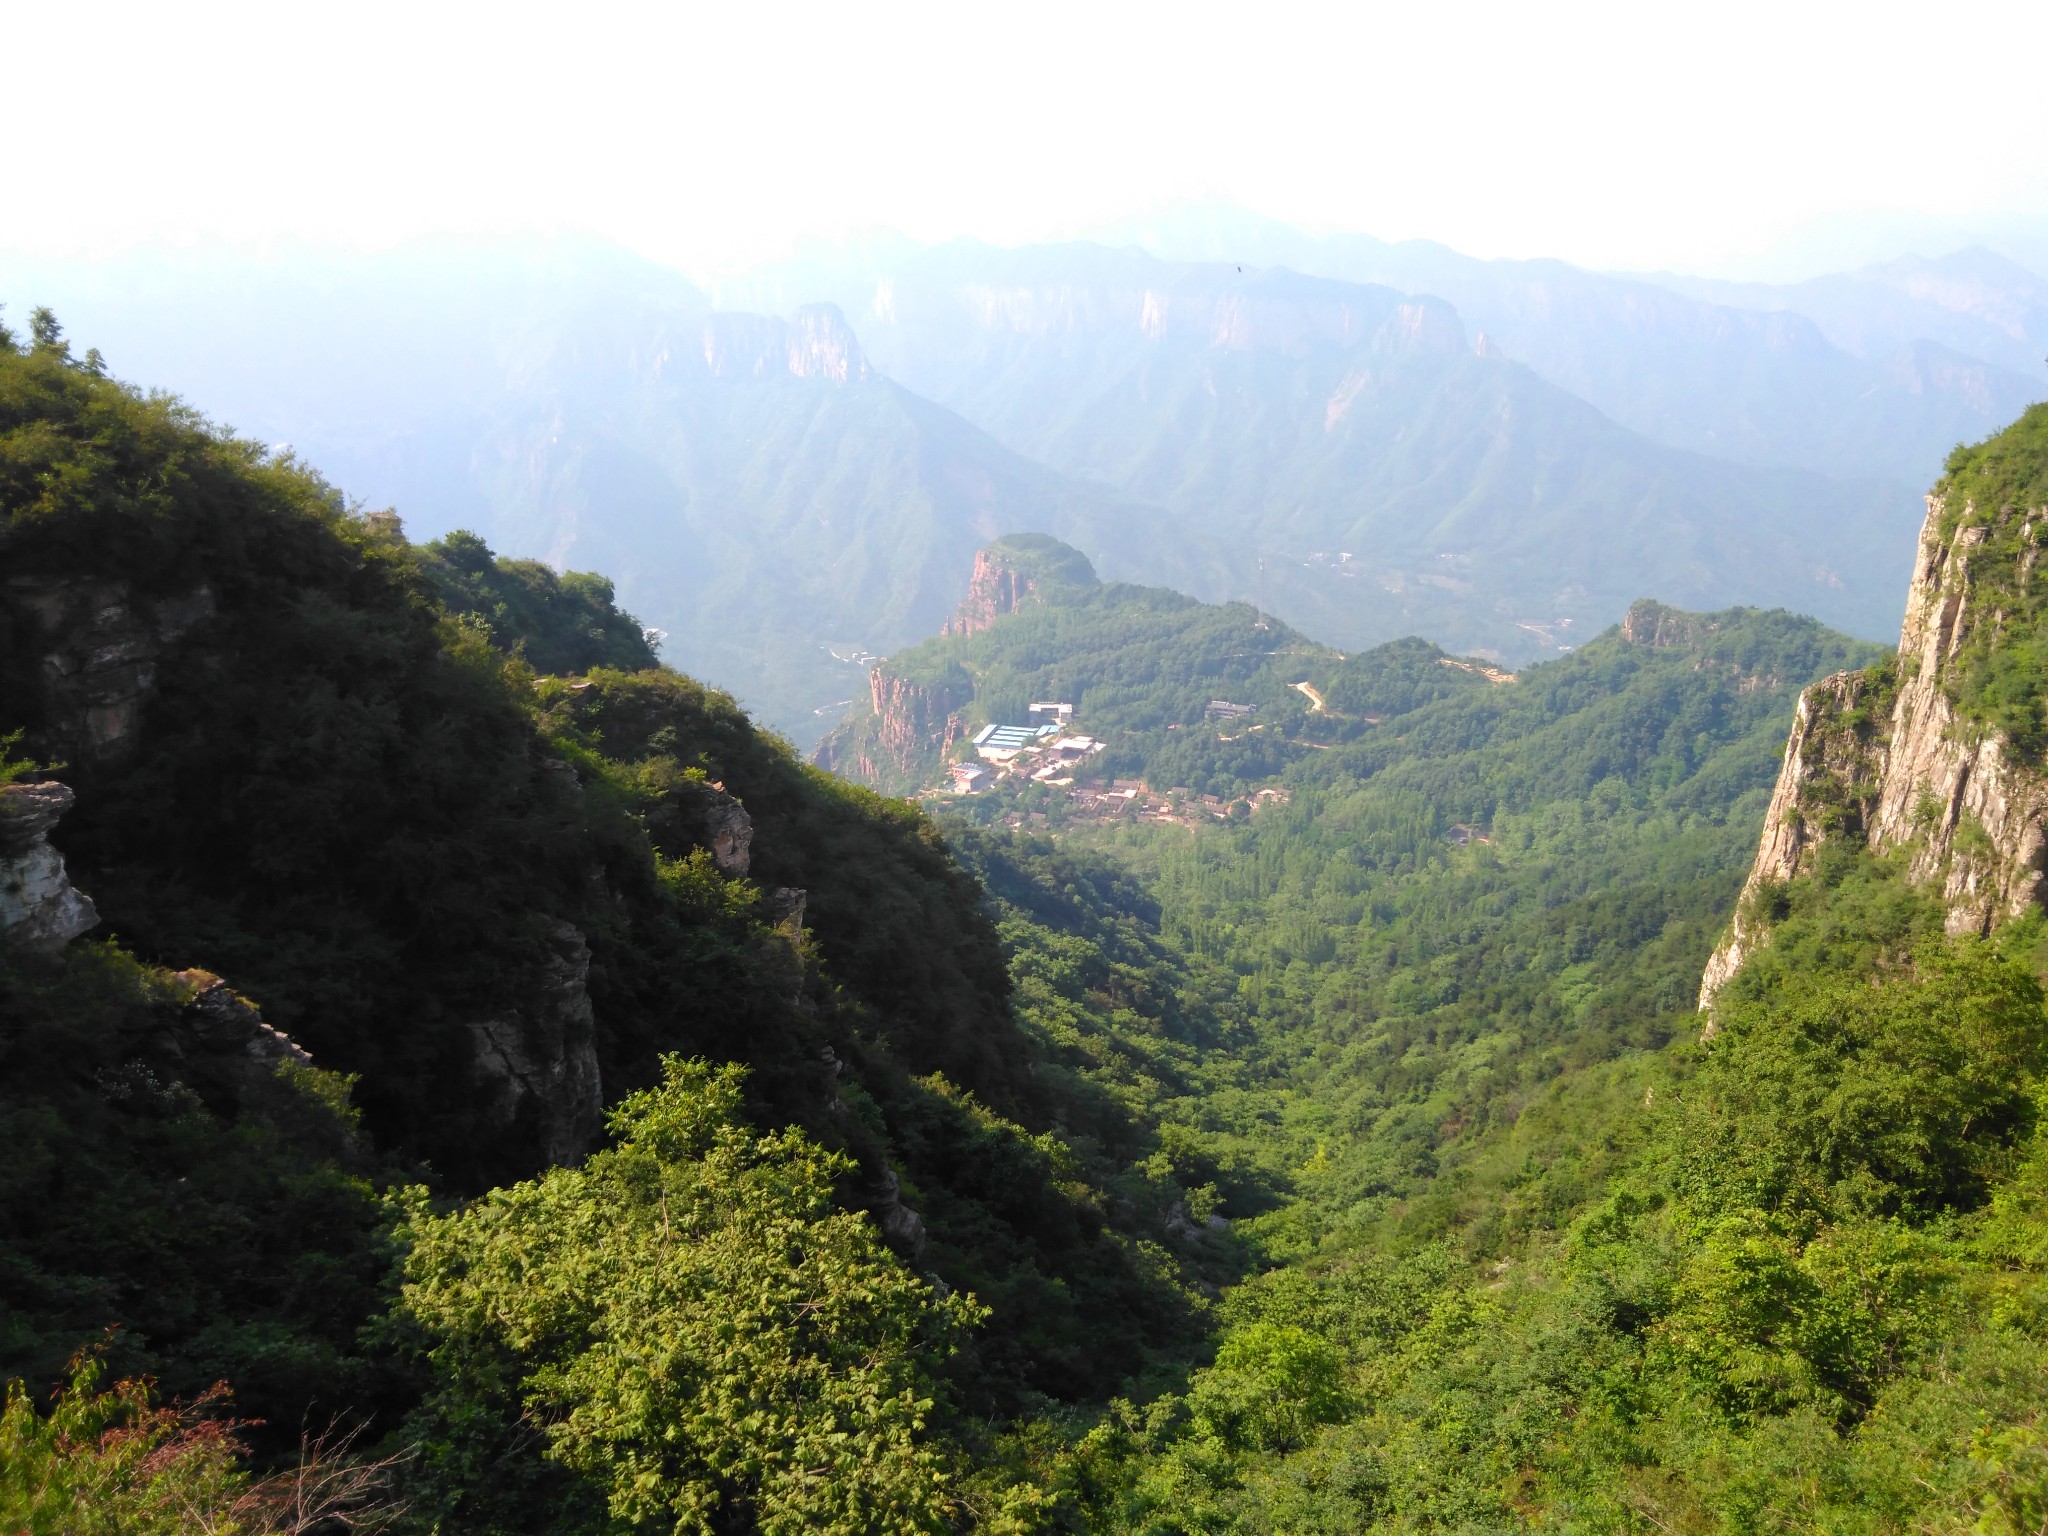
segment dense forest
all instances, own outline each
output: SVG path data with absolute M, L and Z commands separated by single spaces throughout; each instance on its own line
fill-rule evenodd
M 0 941 L 0 1527 L 38 1531 L 748 1532 L 2035 1531 L 2048 1513 L 2048 1175 L 2040 916 L 1951 936 L 1939 889 L 1843 819 L 1791 882 L 1742 894 L 1800 689 L 1881 653 L 1785 612 L 1682 613 L 1647 603 L 1572 654 L 1508 677 L 1408 641 L 1341 658 L 1255 613 L 1080 579 L 894 663 L 911 679 L 957 666 L 983 719 L 1063 689 L 1116 728 L 1126 758 L 1092 769 L 1275 796 L 1213 827 L 1001 819 L 999 796 L 921 808 L 807 765 L 724 696 L 666 668 L 604 579 L 500 558 L 470 534 L 418 546 L 299 464 L 109 378 L 41 313 L 0 358 L 0 860 L 63 784 L 76 797 L 48 835 L 101 921 L 67 946 Z M 1997 563 L 2015 643 L 1978 633 L 1962 715 L 2029 748 L 2032 559 Z M 2041 418 L 1949 466 L 1956 507 L 2039 499 Z M 1770 934 L 1702 1018 L 1700 976 L 1739 901 L 1769 908 Z M 1259 738 L 1201 718 L 1221 679 L 1261 704 Z

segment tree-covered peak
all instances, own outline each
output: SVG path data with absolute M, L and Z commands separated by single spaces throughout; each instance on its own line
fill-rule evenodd
M 464 529 L 420 547 L 420 565 L 443 605 L 453 614 L 481 619 L 501 648 L 520 651 L 538 672 L 576 675 L 601 667 L 635 672 L 656 665 L 655 644 L 659 639 L 617 606 L 612 580 L 592 572 L 557 572 L 542 561 L 496 557 L 482 538 Z
M 1083 588 L 1097 586 L 1099 578 L 1091 562 L 1078 550 L 1047 534 L 1026 532 L 1008 535 L 993 542 L 982 552 L 981 563 L 1014 572 L 1026 579 L 1043 595 L 1064 588 Z

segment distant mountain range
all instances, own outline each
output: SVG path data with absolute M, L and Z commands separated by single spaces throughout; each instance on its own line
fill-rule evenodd
M 2041 280 L 1981 252 L 1774 290 L 1587 273 L 1556 262 L 1478 262 L 1437 246 L 1307 237 L 1243 220 L 1149 239 L 1200 261 L 1095 245 L 919 248 L 900 240 L 766 271 L 706 294 L 670 271 L 594 241 L 456 246 L 250 259 L 147 255 L 34 271 L 0 258 L 0 292 L 15 319 L 44 301 L 120 375 L 162 381 L 256 436 L 289 443 L 352 497 L 397 507 L 418 536 L 469 526 L 503 552 L 614 572 L 623 604 L 668 634 L 666 659 L 734 690 L 766 720 L 807 746 L 865 689 L 868 662 L 932 631 L 965 592 L 976 549 L 1001 533 L 1048 532 L 1086 551 L 1107 578 L 1167 584 L 1207 599 L 1238 598 L 1347 648 L 1417 632 L 1452 649 L 1519 662 L 1569 646 L 1649 590 L 1691 607 L 1782 604 L 1867 636 L 1897 624 L 1896 572 L 1919 521 L 1918 493 L 1955 441 L 1986 436 L 2045 388 L 2021 363 L 2042 332 Z
M 1385 242 L 1363 235 L 1309 236 L 1276 221 L 1228 208 L 1196 211 L 1104 230 L 1096 243 L 1184 263 L 1269 268 L 1440 297 L 1455 307 L 1482 348 L 1515 359 L 1624 424 L 1661 442 L 1751 464 L 1928 483 L 1953 445 L 1995 432 L 2048 389 L 2048 281 L 1989 251 L 1970 250 L 1932 261 L 1915 258 L 1790 286 L 1725 283 L 1666 274 L 1606 275 L 1553 260 L 1479 260 L 1430 241 Z M 914 245 L 887 240 L 767 270 L 717 288 L 720 304 L 774 310 L 826 296 L 840 303 L 888 367 L 898 366 L 866 321 L 870 295 L 935 258 Z M 958 272 L 990 265 L 984 249 L 962 244 L 936 260 Z
M 1117 567 L 1143 551 L 1183 586 L 1206 586 L 1217 571 L 1180 558 L 1159 514 L 1112 489 L 1063 476 L 1008 449 L 957 416 L 876 373 L 835 309 L 809 308 L 790 319 L 712 312 L 701 293 L 673 274 L 606 246 L 404 252 L 333 264 L 284 262 L 185 270 L 112 269 L 60 302 L 80 345 L 102 345 L 117 373 L 163 379 L 248 432 L 291 447 L 352 497 L 397 507 L 415 537 L 471 526 L 501 550 L 617 573 L 621 603 L 667 636 L 664 657 L 735 691 L 776 727 L 808 746 L 866 684 L 867 659 L 933 631 L 958 600 L 979 547 L 1010 528 L 1039 528 L 1083 543 Z
M 1455 649 L 1526 661 L 1607 624 L 1645 590 L 1707 608 L 1737 599 L 1798 609 L 1859 632 L 1879 633 L 1897 617 L 1883 574 L 1908 557 L 1919 498 L 1906 481 L 1737 464 L 1653 442 L 1467 335 L 1457 311 L 1441 300 L 1270 269 L 1161 261 L 1136 250 L 1077 245 L 1008 251 L 958 244 L 899 261 L 853 317 L 880 366 L 1032 458 L 1171 510 L 1177 527 L 1228 552 L 1229 581 L 1200 595 L 1243 597 L 1341 645 L 1362 646 L 1417 632 Z M 1142 563 L 1130 575 L 1157 583 L 1173 577 Z

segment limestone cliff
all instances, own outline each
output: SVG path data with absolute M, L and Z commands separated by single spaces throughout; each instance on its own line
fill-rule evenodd
M 1118 272 L 1102 270 L 1076 280 L 969 281 L 954 287 L 906 290 L 887 280 L 878 286 L 870 313 L 882 325 L 930 324 L 936 314 L 949 312 L 981 332 L 1032 337 L 1053 337 L 1134 329 L 1149 341 L 1186 343 L 1228 351 L 1266 351 L 1299 358 L 1319 349 L 1369 343 L 1375 354 L 1462 353 L 1470 346 L 1456 309 L 1438 298 L 1402 296 L 1391 289 L 1328 281 L 1281 270 L 1226 277 L 1192 268 L 1168 268 L 1143 260 Z
M 845 385 L 866 380 L 873 373 L 853 331 L 836 305 L 819 304 L 802 307 L 792 321 L 741 313 L 715 313 L 705 323 L 702 340 L 706 367 L 713 377 L 725 380 L 765 377 L 782 374 Z
M 535 1134 L 546 1163 L 572 1162 L 590 1147 L 603 1123 L 603 1101 L 596 1047 L 596 1024 L 587 988 L 592 954 L 582 933 L 566 921 L 548 920 L 541 964 L 522 990 L 516 1008 L 469 1025 L 474 1044 L 474 1071 L 492 1120 L 503 1126 L 525 1126 Z
M 966 636 L 986 630 L 1000 617 L 1016 611 L 1035 590 L 1034 578 L 991 548 L 984 548 L 977 553 L 968 591 L 953 616 L 947 620 L 940 633 L 945 636 Z
M 47 841 L 49 832 L 74 802 L 73 791 L 59 783 L 0 785 L 0 941 L 34 954 L 54 954 L 100 921 L 91 900 L 70 885 L 62 855 Z
M 754 825 L 751 817 L 738 800 L 726 792 L 722 782 L 707 786 L 703 833 L 704 845 L 710 852 L 717 867 L 728 876 L 745 876 L 750 870 Z
M 1979 505 L 1945 484 L 1927 503 L 1897 656 L 1867 672 L 1838 674 L 1808 688 L 1801 697 L 1757 854 L 1733 923 L 1705 969 L 1699 1007 L 1706 1010 L 1749 953 L 1769 940 L 1763 897 L 1808 867 L 1816 848 L 1841 838 L 1878 850 L 1908 850 L 1909 879 L 1940 891 L 1950 933 L 1982 933 L 2042 902 L 2048 853 L 2048 777 L 2024 761 L 2005 729 L 1959 710 L 1968 669 L 2005 646 L 2032 577 L 2038 540 L 2048 532 L 2048 507 L 2019 502 Z
M 230 1106 L 260 1094 L 281 1067 L 311 1065 L 311 1055 L 264 1019 L 258 1006 L 235 992 L 221 977 L 199 968 L 168 974 L 166 1006 L 158 1008 L 159 1025 L 152 1038 L 131 1043 L 137 1059 L 152 1065 L 163 1075 L 194 1084 L 211 1103 Z
M 1045 598 L 1058 590 L 1091 587 L 1099 581 L 1091 564 L 1080 552 L 1045 535 L 1010 535 L 978 551 L 966 595 L 941 631 L 942 637 L 966 637 L 986 630 L 999 618 L 1019 610 L 1028 600 Z
M 894 788 L 919 781 L 967 731 L 963 710 L 973 695 L 971 680 L 956 667 L 935 681 L 915 681 L 892 674 L 885 663 L 870 670 L 871 712 L 857 730 L 836 732 L 819 745 L 814 761 L 828 770 L 870 785 Z
M 16 575 L 0 583 L 0 620 L 24 630 L 39 661 L 46 721 L 41 744 L 66 761 L 94 766 L 123 762 L 136 748 L 143 709 L 154 691 L 158 670 L 170 647 L 187 636 L 215 613 L 215 597 L 209 586 L 199 585 L 167 596 L 137 597 L 128 582 Z

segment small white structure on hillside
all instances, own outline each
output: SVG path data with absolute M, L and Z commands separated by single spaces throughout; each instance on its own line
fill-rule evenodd
M 1024 750 L 1037 747 L 1048 738 L 1057 734 L 1058 727 L 1052 723 L 1034 727 L 989 724 L 974 736 L 972 743 L 980 757 L 990 761 L 1006 762 Z

